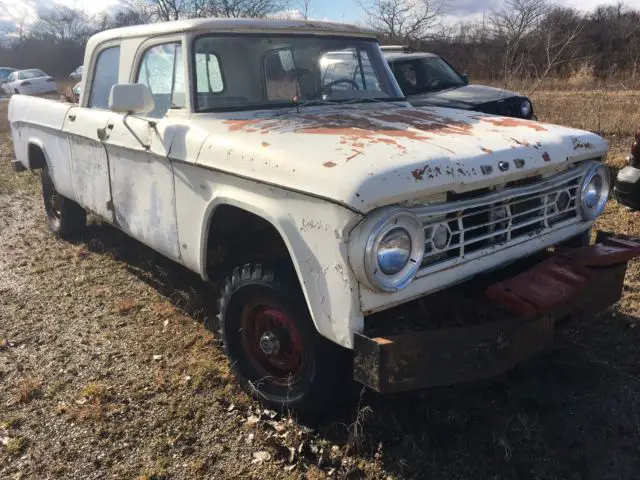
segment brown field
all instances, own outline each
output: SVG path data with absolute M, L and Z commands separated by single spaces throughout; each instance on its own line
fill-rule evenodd
M 213 291 L 195 276 L 110 227 L 93 222 L 83 242 L 75 244 L 58 241 L 46 231 L 37 175 L 13 173 L 9 167 L 12 152 L 4 114 L 0 114 L 0 411 L 0 479 L 17 478 L 283 478 L 628 479 L 640 477 L 640 325 L 640 267 L 630 266 L 621 303 L 596 321 L 561 329 L 553 349 L 494 380 L 392 396 L 364 393 L 357 408 L 338 412 L 331 420 L 303 426 L 290 417 L 265 410 L 238 389 L 222 353 L 204 326 L 205 306 Z M 640 92 L 541 91 L 533 97 L 540 119 L 595 130 L 604 134 L 613 147 L 609 162 L 613 169 L 621 167 L 640 117 L 636 109 Z M 640 218 L 611 202 L 598 227 L 640 236 Z

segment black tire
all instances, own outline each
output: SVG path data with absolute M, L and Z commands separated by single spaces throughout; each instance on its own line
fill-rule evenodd
M 350 389 L 342 388 L 352 377 L 351 352 L 324 338 L 317 331 L 310 317 L 304 297 L 298 284 L 286 268 L 274 271 L 264 270 L 261 265 L 246 265 L 241 268 L 236 268 L 226 281 L 219 300 L 218 329 L 233 371 L 240 384 L 248 393 L 279 411 L 293 410 L 299 413 L 320 413 L 344 398 L 341 394 Z M 272 325 L 265 331 L 266 325 L 269 321 Z
M 86 225 L 86 211 L 77 203 L 59 194 L 56 190 L 51 179 L 48 168 L 44 167 L 41 172 L 42 195 L 49 229 L 58 237 L 70 240 L 77 239 L 81 237 Z

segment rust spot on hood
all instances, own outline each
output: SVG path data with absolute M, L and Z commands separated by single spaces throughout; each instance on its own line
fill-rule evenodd
M 329 168 L 335 167 L 337 164 L 331 161 L 328 161 L 324 163 L 323 166 Z
M 543 160 L 546 162 L 550 162 L 551 160 L 551 158 L 548 152 L 544 152 L 542 156 Z
M 423 180 L 425 176 L 430 179 L 441 176 L 442 174 L 442 170 L 440 166 L 435 166 L 425 165 L 424 167 L 418 168 L 411 171 L 412 176 L 416 181 Z M 452 176 L 454 175 L 452 167 L 447 167 L 445 170 L 448 175 Z
M 594 149 L 595 145 L 587 141 L 584 141 L 579 138 L 575 136 L 571 136 L 571 139 L 574 150 L 578 150 L 583 149 L 587 150 Z
M 476 117 L 485 122 L 495 126 L 502 127 L 523 127 L 532 129 L 536 131 L 548 131 L 545 127 L 537 123 L 537 122 L 509 117 L 491 118 L 493 117 Z
M 265 141 L 263 141 L 262 144 L 263 148 L 264 146 L 265 148 L 270 146 L 270 143 L 269 143 Z
M 318 135 L 332 135 L 340 137 L 340 143 L 350 145 L 353 151 L 359 151 L 368 145 L 383 143 L 395 147 L 402 153 L 406 153 L 406 147 L 397 141 L 404 139 L 421 142 L 439 135 L 472 135 L 472 124 L 446 117 L 427 111 L 403 109 L 363 112 L 334 112 L 323 114 L 293 114 L 274 118 L 242 120 L 228 120 L 224 122 L 231 132 L 243 131 L 249 133 L 271 134 L 284 133 L 298 133 Z
M 483 153 L 492 154 L 493 152 L 493 150 L 489 149 L 490 148 L 481 147 L 481 151 L 485 152 Z
M 512 141 L 519 145 L 524 146 L 530 146 L 530 144 L 529 142 L 520 140 L 515 138 L 511 138 Z

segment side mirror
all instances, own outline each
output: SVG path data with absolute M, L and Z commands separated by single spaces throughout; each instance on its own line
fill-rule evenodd
M 468 85 L 469 83 L 469 75 L 467 73 L 463 73 L 461 76 L 463 80 L 465 85 Z
M 136 114 L 141 114 L 153 111 L 155 107 L 155 102 L 150 90 L 147 86 L 140 84 L 116 84 L 111 89 L 109 101 L 109 109 L 117 113 Z

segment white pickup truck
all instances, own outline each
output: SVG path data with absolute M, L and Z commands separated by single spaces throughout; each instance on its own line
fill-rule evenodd
M 222 286 L 212 326 L 220 336 L 237 377 L 246 389 L 271 405 L 310 411 L 327 408 L 345 390 L 343 382 L 351 377 L 380 392 L 447 384 L 500 373 L 551 343 L 555 322 L 577 312 L 602 310 L 619 300 L 627 261 L 638 253 L 635 242 L 601 234 L 599 246 L 586 247 L 593 222 L 603 209 L 609 194 L 609 173 L 603 162 L 608 145 L 596 134 L 536 122 L 443 108 L 413 108 L 404 98 L 381 53 L 374 33 L 350 26 L 315 22 L 220 19 L 183 21 L 105 31 L 92 37 L 87 44 L 79 105 L 18 95 L 10 99 L 9 118 L 18 169 L 40 169 L 48 227 L 61 237 L 81 237 L 88 210 L 181 265 Z

